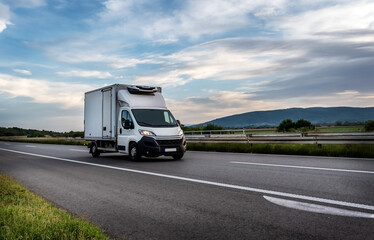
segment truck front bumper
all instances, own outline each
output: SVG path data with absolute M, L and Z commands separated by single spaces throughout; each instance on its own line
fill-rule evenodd
M 178 155 L 183 154 L 186 150 L 186 140 L 184 136 L 181 138 L 157 138 L 145 136 L 144 135 L 140 141 L 138 141 L 138 149 L 141 155 L 149 157 L 155 157 L 163 155 L 168 156 Z

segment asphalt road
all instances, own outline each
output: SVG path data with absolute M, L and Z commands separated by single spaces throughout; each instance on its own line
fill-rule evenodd
M 125 156 L 118 154 L 104 154 L 99 158 L 91 158 L 86 147 L 40 144 L 0 142 L 0 172 L 17 179 L 31 190 L 57 205 L 78 216 L 84 216 L 103 228 L 111 237 L 129 239 L 374 239 L 374 159 L 357 159 L 227 153 L 187 152 L 183 160 L 175 161 L 169 158 L 146 159 L 141 162 L 132 162 Z

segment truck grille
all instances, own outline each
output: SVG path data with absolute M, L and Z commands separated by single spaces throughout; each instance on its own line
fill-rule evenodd
M 172 140 L 156 140 L 159 145 L 162 146 L 177 146 L 181 144 L 182 139 L 174 139 Z

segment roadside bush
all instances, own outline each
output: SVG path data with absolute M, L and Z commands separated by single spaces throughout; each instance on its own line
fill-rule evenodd
M 294 123 L 291 119 L 285 119 L 287 120 L 283 120 L 279 125 L 277 129 L 278 132 L 291 132 L 297 130 L 303 132 L 304 132 L 315 129 L 315 126 L 310 123 L 312 122 L 303 119 L 299 119 L 298 121 Z
M 225 129 L 221 126 L 213 124 L 209 124 L 205 126 L 204 129 L 205 130 L 221 130 Z
M 303 119 L 299 119 L 295 124 L 295 128 L 298 129 L 305 128 L 303 129 L 308 129 L 312 130 L 315 129 L 315 126 L 310 123 L 312 122 Z
M 374 120 L 369 120 L 371 121 L 367 121 L 365 125 L 365 131 L 369 132 L 374 131 Z
M 277 131 L 280 132 L 288 132 L 293 128 L 295 128 L 295 123 L 290 119 L 286 119 L 281 122 L 277 128 Z

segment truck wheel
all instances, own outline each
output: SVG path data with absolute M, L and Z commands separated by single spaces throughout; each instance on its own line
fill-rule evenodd
M 91 145 L 91 149 L 92 157 L 96 157 L 95 158 L 100 156 L 100 150 L 98 150 L 97 144 L 93 142 Z
M 141 159 L 141 155 L 138 148 L 136 143 L 131 143 L 129 149 L 129 155 L 131 160 L 134 161 L 139 161 Z
M 172 159 L 178 160 L 182 159 L 182 158 L 184 155 L 184 153 L 180 153 L 176 155 L 171 156 L 174 158 Z

